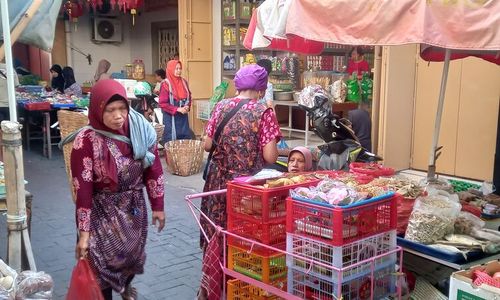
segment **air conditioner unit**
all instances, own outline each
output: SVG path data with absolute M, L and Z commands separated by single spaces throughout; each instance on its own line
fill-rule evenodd
M 112 42 L 117 43 L 122 42 L 122 27 L 121 20 L 117 18 L 94 17 L 94 21 L 93 40 L 99 42 Z

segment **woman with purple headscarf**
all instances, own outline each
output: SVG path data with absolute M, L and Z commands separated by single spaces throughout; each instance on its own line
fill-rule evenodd
M 227 181 L 233 180 L 235 177 L 251 175 L 261 170 L 265 163 L 274 163 L 278 157 L 277 144 L 281 137 L 280 129 L 274 111 L 258 101 L 266 91 L 268 77 L 265 69 L 257 65 L 250 65 L 242 68 L 236 73 L 234 81 L 238 94 L 235 98 L 223 100 L 216 105 L 206 128 L 206 138 L 204 147 L 207 152 L 214 148 L 211 161 L 209 163 L 204 192 L 225 189 Z M 201 210 L 214 222 L 219 226 L 226 228 L 226 198 L 225 194 L 203 197 L 201 204 Z M 201 294 L 205 293 L 205 298 L 200 294 L 200 299 L 215 299 L 213 292 L 218 289 L 202 284 Z M 216 131 L 226 116 L 240 104 L 242 104 L 221 130 L 220 137 L 214 137 Z M 202 217 L 201 224 L 203 229 L 208 234 L 208 238 L 212 238 L 216 230 Z M 207 254 L 206 250 L 207 244 L 202 233 L 200 239 L 200 246 L 203 250 L 206 259 Z

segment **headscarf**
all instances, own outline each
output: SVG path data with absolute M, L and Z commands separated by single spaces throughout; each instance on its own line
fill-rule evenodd
M 155 158 L 154 154 L 148 151 L 153 148 L 156 143 L 156 132 L 150 123 L 141 115 L 129 107 L 125 89 L 121 84 L 114 80 L 110 79 L 99 80 L 92 88 L 89 109 L 89 124 L 94 130 L 112 134 L 118 137 L 110 136 L 118 141 L 117 145 L 124 156 L 130 154 L 130 148 L 126 144 L 130 144 L 134 155 L 134 159 L 143 161 L 143 168 L 151 166 Z M 118 99 L 125 102 L 129 111 L 128 117 L 120 130 L 113 130 L 106 126 L 103 121 L 103 116 L 106 105 Z M 103 175 L 109 179 L 112 183 L 118 184 L 117 165 L 107 146 L 103 145 L 101 152 L 103 155 Z
M 312 155 L 311 151 L 307 148 L 302 146 L 298 146 L 298 147 L 293 148 L 291 152 L 289 153 L 288 157 L 288 161 L 289 161 L 291 156 L 293 153 L 294 152 L 300 152 L 304 157 L 305 162 L 305 166 L 304 171 L 311 171 L 313 166 L 312 159 Z
M 98 64 L 98 66 L 94 76 L 94 82 L 96 82 L 100 79 L 101 75 L 108 72 L 111 66 L 111 63 L 105 59 L 101 59 Z
M 64 87 L 65 81 L 62 73 L 62 69 L 60 65 L 56 64 L 54 64 L 50 69 L 50 71 L 53 71 L 57 73 L 58 75 L 57 77 L 53 77 L 51 81 L 51 87 L 62 93 L 64 92 Z
M 62 69 L 62 74 L 64 78 L 65 83 L 64 85 L 64 89 L 66 89 L 68 88 L 76 82 L 74 75 L 74 72 L 72 68 L 68 66 L 67 66 Z
M 167 62 L 166 72 L 167 78 L 170 83 L 172 90 L 170 91 L 173 95 L 174 99 L 179 100 L 188 98 L 188 92 L 185 87 L 183 81 L 182 77 L 178 76 L 175 76 L 175 69 L 178 63 L 181 67 L 182 69 L 182 63 L 178 60 L 171 60 Z M 167 88 L 168 90 L 168 86 L 167 84 Z
M 235 86 L 238 91 L 248 90 L 263 91 L 267 89 L 268 75 L 266 70 L 262 67 L 256 64 L 252 64 L 239 69 L 235 76 L 234 81 Z

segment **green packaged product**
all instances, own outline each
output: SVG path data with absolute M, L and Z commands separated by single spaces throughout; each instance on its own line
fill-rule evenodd
M 347 80 L 347 100 L 353 102 L 359 103 L 361 97 L 360 93 L 360 89 L 357 78 L 357 73 L 353 72 L 351 77 Z
M 361 97 L 363 102 L 367 102 L 371 101 L 372 97 L 373 83 L 371 79 L 369 78 L 369 74 L 368 72 L 364 72 L 363 75 L 360 86 L 361 86 Z
M 214 107 L 219 101 L 223 99 L 227 90 L 229 84 L 225 81 L 222 81 L 220 85 L 216 87 L 212 96 L 209 101 L 209 105 L 210 113 L 210 115 Z

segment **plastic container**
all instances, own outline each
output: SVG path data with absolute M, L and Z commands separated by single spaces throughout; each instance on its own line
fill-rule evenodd
M 299 200 L 295 200 L 290 197 L 287 200 L 287 233 L 291 233 L 314 239 L 335 246 L 341 246 L 368 237 L 391 230 L 396 229 L 397 225 L 397 199 L 392 192 L 391 193 L 343 207 L 330 205 L 303 199 Z
M 292 268 L 288 270 L 288 293 L 294 295 L 303 299 L 332 300 L 340 299 L 344 300 L 373 299 L 382 299 L 396 292 L 396 275 L 394 271 L 394 265 L 389 265 L 382 268 L 376 268 L 372 277 L 370 273 L 361 275 L 355 278 L 335 283 L 321 278 L 306 272 Z M 373 293 L 371 292 L 373 287 Z
M 143 80 L 145 77 L 145 66 L 142 60 L 140 59 L 135 59 L 133 63 L 133 67 L 132 78 L 136 80 Z
M 127 64 L 126 63 L 125 68 L 126 79 L 133 79 L 134 65 L 132 64 Z
M 233 246 L 229 244 L 228 249 L 228 268 L 252 278 L 261 281 L 265 283 L 269 283 L 286 277 L 287 272 L 286 263 L 286 255 L 278 252 L 277 254 L 265 255 L 261 255 Z
M 355 264 L 376 256 L 385 254 L 397 247 L 395 229 L 387 232 L 370 237 L 342 246 L 332 246 L 323 242 L 293 234 L 287 234 L 287 252 L 294 254 L 320 262 L 339 269 L 348 267 Z M 338 271 L 317 265 L 310 268 L 310 263 L 290 255 L 287 255 L 287 266 L 290 268 L 301 269 L 305 272 L 309 271 L 310 273 L 322 278 L 336 282 L 338 281 Z M 347 280 L 354 277 L 359 274 L 370 270 L 370 262 L 345 270 L 341 277 Z M 377 267 L 381 265 L 395 264 L 397 253 L 395 252 L 374 261 Z
M 263 223 L 259 221 L 251 221 L 230 213 L 228 217 L 227 227 L 229 232 L 236 234 L 239 236 L 251 239 L 264 244 L 269 245 L 282 250 L 285 250 L 286 240 L 286 220 L 284 219 L 281 221 L 273 223 Z M 262 255 L 269 255 L 275 252 L 268 248 L 256 245 L 235 237 L 228 236 L 228 240 L 230 244 Z
M 319 180 L 314 180 L 303 183 L 273 188 L 265 188 L 249 185 L 251 184 L 243 184 L 232 181 L 227 184 L 227 209 L 228 213 L 238 215 L 245 219 L 254 221 L 258 220 L 262 222 L 268 222 L 280 220 L 284 220 L 286 215 L 286 199 L 289 195 L 289 191 L 298 187 L 306 187 L 318 185 Z
M 227 280 L 227 299 L 230 300 L 277 300 L 282 299 L 262 289 L 237 279 Z M 286 282 L 286 278 L 284 278 L 271 283 L 269 284 L 278 288 L 286 291 L 287 284 Z

